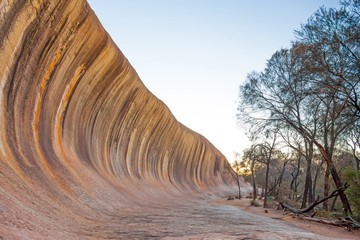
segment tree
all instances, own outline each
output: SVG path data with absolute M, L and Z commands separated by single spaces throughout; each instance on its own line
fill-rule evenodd
M 300 40 L 297 44 L 302 47 L 302 55 L 306 55 L 306 61 L 303 61 L 306 68 L 314 74 L 313 83 L 315 91 L 313 92 L 321 98 L 325 106 L 323 119 L 323 143 L 316 143 L 324 158 L 328 164 L 325 176 L 324 195 L 326 196 L 329 190 L 328 183 L 330 172 L 337 186 L 340 187 L 340 181 L 331 160 L 334 149 L 336 140 L 345 129 L 360 118 L 360 103 L 359 98 L 360 86 L 359 81 L 360 81 L 359 22 L 359 2 L 355 0 L 351 1 L 343 1 L 343 8 L 340 10 L 322 8 L 315 13 L 301 29 L 297 33 L 298 39 Z M 346 205 L 345 195 L 340 193 L 340 197 Z M 349 211 L 349 205 L 344 208 Z
M 360 119 L 360 53 L 359 49 L 360 43 L 360 4 L 358 0 L 341 1 L 343 6 L 340 10 L 321 8 L 309 18 L 307 24 L 303 25 L 299 31 L 295 31 L 298 39 L 298 44 L 302 45 L 308 52 L 308 59 L 305 63 L 307 68 L 313 72 L 323 74 L 325 73 L 329 76 L 316 82 L 319 88 L 326 89 L 331 92 L 335 91 L 338 92 L 337 98 L 350 106 L 352 110 L 351 113 Z
M 268 137 L 271 141 L 266 140 L 261 144 L 257 145 L 260 149 L 260 153 L 262 157 L 261 159 L 264 161 L 262 161 L 266 166 L 266 171 L 264 187 L 264 201 L 263 206 L 264 208 L 268 206 L 268 198 L 267 200 L 268 195 L 269 175 L 270 165 L 272 158 L 273 155 L 275 151 L 275 147 L 277 136 L 278 130 L 274 130 L 276 131 L 270 132 Z
M 241 199 L 241 186 L 240 184 L 241 180 L 241 176 L 240 176 L 243 165 L 240 161 L 236 160 L 235 162 L 231 164 L 231 169 L 228 169 L 228 171 L 233 179 L 237 184 L 238 188 L 238 199 Z M 239 159 L 239 155 L 238 152 L 235 156 L 235 158 Z
M 313 140 L 303 136 L 299 138 L 299 134 L 295 132 L 295 133 L 288 130 L 285 134 L 280 132 L 282 138 L 286 145 L 297 152 L 299 156 L 299 158 L 304 157 L 306 161 L 306 173 L 305 184 L 304 188 L 303 199 L 301 208 L 305 208 L 307 201 L 311 204 L 314 200 L 312 192 L 312 172 L 311 174 L 312 166 L 312 161 L 314 153 L 314 147 Z M 313 136 L 316 136 L 316 122 L 312 126 L 311 131 Z M 310 126 L 308 129 L 310 130 Z M 300 164 L 300 158 L 299 161 Z
M 273 154 L 272 165 L 272 171 L 270 179 L 272 179 L 272 182 L 270 182 L 270 187 L 268 191 L 268 194 L 270 194 L 275 197 L 275 199 L 279 200 L 281 193 L 282 189 L 283 191 L 282 185 L 285 177 L 284 176 L 287 169 L 287 167 L 291 159 L 291 154 L 285 153 L 277 149 L 278 150 L 275 150 Z
M 257 147 L 257 145 L 253 145 L 249 148 L 244 150 L 243 157 L 243 161 L 247 163 L 250 167 L 251 178 L 251 182 L 253 190 L 253 200 L 256 200 L 257 196 L 257 192 L 256 179 L 255 167 L 257 163 L 260 156 L 260 153 Z
M 343 113 L 347 110 L 346 105 L 342 102 L 337 101 L 337 92 L 333 91 L 330 93 L 319 88 L 313 84 L 317 82 L 311 79 L 318 79 L 320 75 L 313 73 L 307 69 L 304 63 L 308 58 L 308 52 L 303 50 L 303 46 L 299 45 L 295 45 L 291 50 L 283 49 L 275 53 L 268 62 L 265 70 L 261 73 L 254 73 L 249 74 L 247 80 L 240 88 L 240 104 L 238 110 L 238 119 L 243 122 L 250 125 L 250 131 L 254 133 L 266 128 L 290 129 L 298 133 L 308 142 L 312 142 L 320 151 L 328 166 L 337 189 L 341 189 L 339 194 L 344 206 L 345 212 L 351 211 L 349 203 L 345 195 L 342 190 L 342 184 L 332 159 L 332 154 L 337 140 L 339 136 L 345 129 L 351 125 L 353 121 Z M 317 134 L 318 130 L 322 134 Z
M 292 190 L 293 194 L 288 197 L 297 200 L 298 191 L 298 187 L 300 183 L 298 180 L 299 175 L 300 177 L 301 172 L 300 168 L 301 158 L 301 154 L 299 151 L 295 151 L 297 152 L 293 153 L 293 157 L 289 163 L 292 167 L 293 170 L 292 171 L 290 174 L 291 178 L 290 185 L 290 190 Z
M 355 127 L 348 130 L 347 135 L 345 140 L 347 144 L 350 148 L 356 165 L 357 170 L 360 171 L 360 158 L 358 157 L 358 153 L 357 149 L 360 148 L 360 132 L 359 130 L 360 126 L 356 125 L 355 126 Z
M 317 163 L 316 170 L 315 168 L 315 173 L 314 177 L 312 191 L 313 189 L 313 194 L 312 194 L 315 200 L 316 193 L 316 189 L 318 178 L 320 174 L 321 171 L 323 171 L 323 166 L 325 162 L 325 161 L 322 157 L 317 154 L 315 158 L 317 161 L 314 162 Z
M 248 125 L 251 135 L 262 132 L 266 129 L 281 129 L 299 134 L 303 138 L 302 143 L 307 161 L 307 176 L 305 184 L 303 203 L 309 195 L 309 202 L 313 201 L 311 186 L 311 161 L 313 153 L 313 145 L 317 148 L 326 163 L 326 170 L 324 176 L 324 198 L 328 195 L 330 184 L 330 174 L 339 193 L 345 212 L 351 212 L 349 201 L 343 191 L 342 182 L 333 159 L 333 155 L 340 138 L 350 129 L 359 124 L 360 116 L 360 0 L 343 0 L 341 10 L 321 8 L 309 18 L 308 22 L 296 32 L 297 40 L 290 49 L 282 49 L 276 52 L 267 63 L 265 70 L 261 73 L 253 72 L 248 75 L 246 81 L 240 88 L 240 100 L 237 117 L 242 122 Z M 358 162 L 355 149 L 354 159 Z

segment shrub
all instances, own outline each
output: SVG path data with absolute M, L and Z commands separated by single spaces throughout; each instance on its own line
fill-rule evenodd
M 353 209 L 354 215 L 359 216 L 360 216 L 360 171 L 357 171 L 353 169 L 348 168 L 343 171 L 343 174 L 345 179 L 349 185 L 345 192 L 349 199 Z
M 256 201 L 256 200 L 252 200 L 250 204 L 252 205 L 250 206 L 254 206 L 257 207 L 261 205 Z

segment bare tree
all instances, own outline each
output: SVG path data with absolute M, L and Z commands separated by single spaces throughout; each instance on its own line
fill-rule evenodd
M 356 126 L 353 128 L 349 129 L 348 133 L 345 140 L 347 144 L 350 148 L 356 165 L 357 170 L 360 171 L 360 160 L 358 156 L 358 147 L 360 150 L 360 129 L 359 131 L 360 126 Z
M 314 147 L 313 140 L 303 136 L 299 138 L 299 134 L 295 132 L 287 131 L 284 133 L 280 133 L 285 144 L 292 149 L 305 158 L 306 162 L 306 173 L 305 184 L 304 188 L 303 199 L 301 208 L 305 208 L 307 201 L 311 204 L 314 200 L 312 192 L 312 161 L 314 153 Z M 309 126 L 309 130 L 313 136 L 316 136 L 317 125 L 316 124 L 317 121 L 314 121 L 315 124 L 312 124 L 312 127 Z
M 240 177 L 242 165 L 240 161 L 236 160 L 235 162 L 230 165 L 227 165 L 225 170 L 229 175 L 230 173 L 231 178 L 236 182 L 238 189 L 238 199 L 241 199 L 241 175 Z M 237 159 L 239 158 L 239 154 L 237 153 L 235 157 Z
M 256 162 L 257 164 L 259 157 L 260 159 L 260 153 L 257 147 L 257 145 L 252 145 L 249 149 L 245 149 L 244 152 L 242 159 L 245 162 L 249 165 L 251 176 L 251 182 L 253 190 L 253 199 L 254 201 L 257 197 L 256 175 L 255 170 Z
M 324 105 L 323 128 L 323 143 L 317 142 L 316 144 L 328 165 L 325 175 L 324 196 L 327 196 L 329 189 L 329 178 L 330 172 L 337 187 L 340 188 L 340 180 L 331 159 L 334 149 L 336 140 L 345 129 L 360 119 L 360 53 L 359 49 L 360 43 L 360 3 L 356 0 L 341 1 L 343 6 L 340 10 L 320 8 L 297 33 L 297 36 L 300 41 L 297 44 L 302 47 L 303 55 L 306 55 L 306 61 L 303 61 L 305 67 L 316 76 L 313 80 L 314 89 Z M 340 192 L 339 195 L 343 204 L 347 205 L 345 195 Z M 350 210 L 350 206 L 344 206 L 346 211 Z M 327 209 L 327 203 L 325 202 L 325 206 Z
M 346 213 L 351 213 L 350 204 L 343 190 L 343 185 L 337 169 L 333 159 L 333 155 L 340 138 L 349 129 L 360 122 L 360 2 L 356 0 L 343 0 L 341 10 L 321 8 L 296 32 L 298 41 L 294 43 L 291 49 L 282 49 L 276 52 L 267 63 L 266 69 L 262 73 L 253 72 L 249 74 L 246 81 L 240 88 L 240 103 L 238 109 L 238 119 L 248 126 L 248 130 L 253 136 L 267 129 L 286 129 L 301 135 L 307 164 L 303 207 L 306 203 L 307 198 L 311 203 L 313 199 L 311 188 L 311 161 L 315 145 L 326 163 L 326 170 L 324 176 L 324 198 L 328 195 L 330 183 L 330 174 L 334 183 Z
M 265 180 L 264 187 L 264 199 L 263 208 L 268 207 L 268 199 L 267 199 L 269 191 L 268 192 L 269 182 L 269 173 L 271 160 L 275 150 L 275 146 L 277 138 L 278 130 L 274 130 L 276 131 L 271 132 L 269 137 L 270 141 L 266 140 L 265 139 L 264 143 L 258 145 L 259 148 L 262 156 L 263 162 L 266 166 Z
M 325 162 L 325 160 L 321 157 L 320 157 L 321 159 L 316 167 L 313 183 L 313 187 L 312 188 L 313 194 L 312 194 L 315 200 L 316 196 L 315 198 L 316 194 L 316 191 L 317 181 L 321 171 L 323 170 L 323 166 Z
M 290 188 L 293 192 L 292 198 L 297 200 L 298 191 L 298 187 L 300 183 L 298 180 L 299 175 L 300 177 L 301 172 L 300 168 L 301 158 L 301 154 L 298 150 L 294 159 L 294 160 L 290 162 L 291 167 L 292 165 L 293 170 L 290 175 L 292 176 L 292 179 L 290 183 Z
M 315 78 L 318 76 L 306 69 L 303 63 L 308 58 L 300 46 L 296 45 L 292 49 L 288 50 L 284 49 L 275 53 L 272 58 L 268 61 L 267 67 L 263 73 L 253 73 L 249 75 L 245 84 L 240 87 L 240 102 L 238 118 L 246 123 L 251 125 L 250 131 L 254 132 L 258 132 L 265 128 L 288 128 L 300 134 L 308 143 L 312 143 L 318 148 L 325 160 L 328 166 L 336 187 L 341 190 L 339 194 L 346 212 L 351 212 L 350 206 L 345 194 L 342 192 L 342 184 L 332 159 L 332 154 L 337 140 L 339 136 L 353 121 L 349 118 L 345 118 L 346 105 L 337 101 L 336 92 L 328 93 L 323 93 L 322 89 L 314 88 L 314 81 L 309 81 L 309 78 Z M 311 129 L 318 128 L 314 133 Z M 322 134 L 317 134 L 318 130 Z
M 340 10 L 321 8 L 309 18 L 307 24 L 303 25 L 299 31 L 296 31 L 297 37 L 300 41 L 299 44 L 303 45 L 309 52 L 308 59 L 306 67 L 316 73 L 326 73 L 329 77 L 323 78 L 315 83 L 320 87 L 318 88 L 326 89 L 331 92 L 336 91 L 338 100 L 342 101 L 351 106 L 352 114 L 360 118 L 360 53 L 359 49 L 360 43 L 360 5 L 358 0 L 341 1 L 343 6 Z

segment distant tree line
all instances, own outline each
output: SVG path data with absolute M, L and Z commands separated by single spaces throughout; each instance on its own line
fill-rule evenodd
M 329 206 L 329 201 L 323 202 L 323 208 L 327 210 L 334 209 L 336 201 L 340 201 L 345 213 L 351 213 L 355 205 L 345 190 L 346 171 L 359 171 L 360 125 L 360 0 L 341 0 L 341 9 L 335 9 L 322 7 L 309 18 L 307 22 L 299 30 L 295 31 L 296 39 L 290 48 L 277 50 L 267 62 L 266 67 L 262 72 L 250 72 L 240 89 L 237 119 L 245 127 L 253 145 L 243 153 L 242 164 L 247 166 L 249 173 L 247 177 L 254 190 L 252 195 L 255 199 L 259 193 L 263 198 L 265 207 L 269 195 L 290 200 L 298 204 L 303 208 L 317 200 L 318 197 L 327 197 L 334 190 L 338 190 L 339 195 Z

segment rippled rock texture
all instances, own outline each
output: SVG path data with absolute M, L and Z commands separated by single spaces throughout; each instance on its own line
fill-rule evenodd
M 166 105 L 149 92 L 127 60 L 101 25 L 85 0 L 38 1 L 22 0 L 0 0 L 0 232 L 1 236 L 12 238 L 66 238 L 77 235 L 82 240 L 87 232 L 83 227 L 96 226 L 104 222 L 111 223 L 114 219 L 114 212 L 120 212 L 126 207 L 178 196 L 182 192 L 197 192 L 211 189 L 226 182 L 224 175 L 226 160 L 222 154 L 203 137 L 180 124 L 173 116 Z

